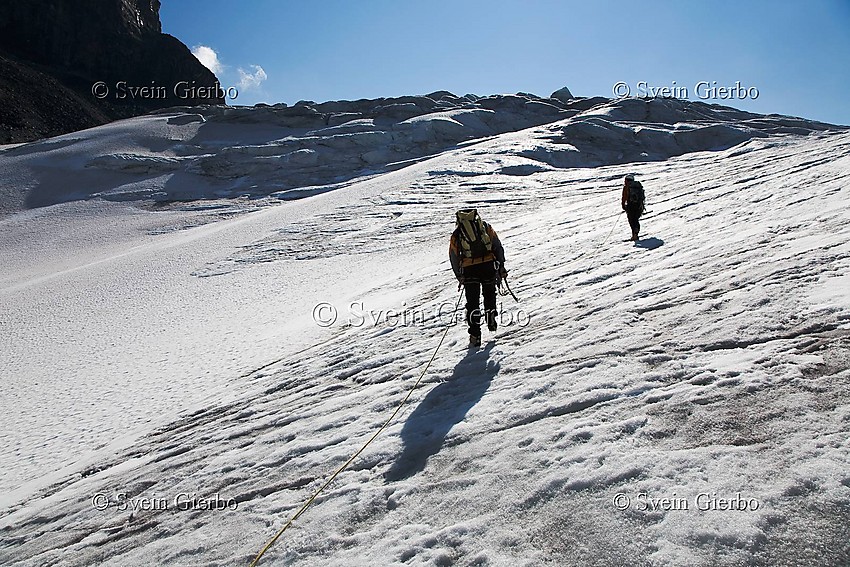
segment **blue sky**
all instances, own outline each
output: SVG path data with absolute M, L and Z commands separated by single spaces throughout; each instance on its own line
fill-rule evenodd
M 544 96 L 565 85 L 577 96 L 611 96 L 615 83 L 624 82 L 635 95 L 643 86 L 684 88 L 692 101 L 710 95 L 704 100 L 762 113 L 779 113 L 850 125 L 850 0 L 775 1 L 717 0 L 711 2 L 498 0 L 413 1 L 353 0 L 290 1 L 286 0 L 162 0 L 162 28 L 192 48 L 207 47 L 216 55 L 221 86 L 237 85 L 241 94 L 233 103 L 317 101 L 424 94 L 437 90 L 480 94 L 529 92 Z M 743 98 L 721 99 L 722 94 L 694 88 L 701 82 L 717 86 L 734 86 L 737 82 L 750 91 Z

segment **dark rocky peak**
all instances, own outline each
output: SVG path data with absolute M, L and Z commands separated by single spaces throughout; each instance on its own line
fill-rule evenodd
M 100 61 L 108 57 L 108 51 L 116 41 L 120 44 L 141 41 L 161 34 L 161 24 L 159 18 L 160 0 L 20 0 L 7 3 L 0 17 L 0 47 L 9 53 L 38 64 L 55 67 L 96 69 Z
M 13 106 L 6 108 L 0 128 L 0 142 L 19 141 L 65 133 L 79 126 L 79 120 L 71 122 L 65 119 L 69 112 L 88 117 L 87 127 L 102 123 L 101 116 L 117 119 L 145 113 L 155 109 L 179 105 L 223 104 L 224 100 L 217 89 L 202 89 L 218 85 L 215 75 L 203 66 L 179 40 L 162 32 L 159 16 L 160 0 L 7 0 L 0 12 L 0 56 L 3 60 L 1 81 L 6 84 L 0 91 Z M 150 95 L 118 97 L 118 82 L 134 88 L 153 87 Z M 96 98 L 92 93 L 92 85 L 102 81 L 110 88 L 108 97 Z M 48 92 L 44 77 L 55 79 L 67 93 Z M 58 96 L 64 101 L 62 116 L 53 115 L 59 112 L 50 101 Z M 200 90 L 177 92 L 177 84 L 185 84 Z

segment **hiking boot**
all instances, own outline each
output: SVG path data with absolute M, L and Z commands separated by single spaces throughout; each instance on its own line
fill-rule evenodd
M 479 335 L 470 335 L 469 342 L 469 346 L 472 347 L 477 347 L 481 346 L 481 336 Z
M 487 321 L 487 326 L 489 331 L 494 332 L 497 330 L 497 313 L 495 309 L 488 309 L 485 313 L 486 323 Z

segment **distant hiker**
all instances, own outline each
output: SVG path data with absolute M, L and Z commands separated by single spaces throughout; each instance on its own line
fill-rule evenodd
M 466 321 L 469 327 L 470 346 L 481 346 L 481 323 L 480 298 L 483 290 L 484 313 L 488 329 L 494 332 L 497 328 L 496 291 L 497 279 L 507 277 L 507 272 L 504 266 L 505 260 L 503 247 L 495 231 L 490 225 L 482 220 L 475 209 L 469 209 L 456 212 L 456 227 L 450 239 L 449 256 L 452 268 L 457 279 L 463 285 L 466 299 Z
M 642 184 L 634 179 L 634 174 L 627 174 L 624 180 L 624 184 L 622 194 L 622 208 L 626 213 L 632 232 L 631 241 L 638 241 L 640 229 L 639 219 L 645 208 L 645 194 Z

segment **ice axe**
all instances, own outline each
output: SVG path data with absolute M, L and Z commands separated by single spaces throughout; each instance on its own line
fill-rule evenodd
M 516 296 L 512 291 L 509 286 L 507 279 L 508 272 L 500 267 L 497 272 L 500 277 L 498 281 L 498 286 L 502 295 L 505 295 L 505 293 L 501 291 L 501 283 L 504 282 L 505 288 L 512 298 L 517 302 L 520 302 Z

